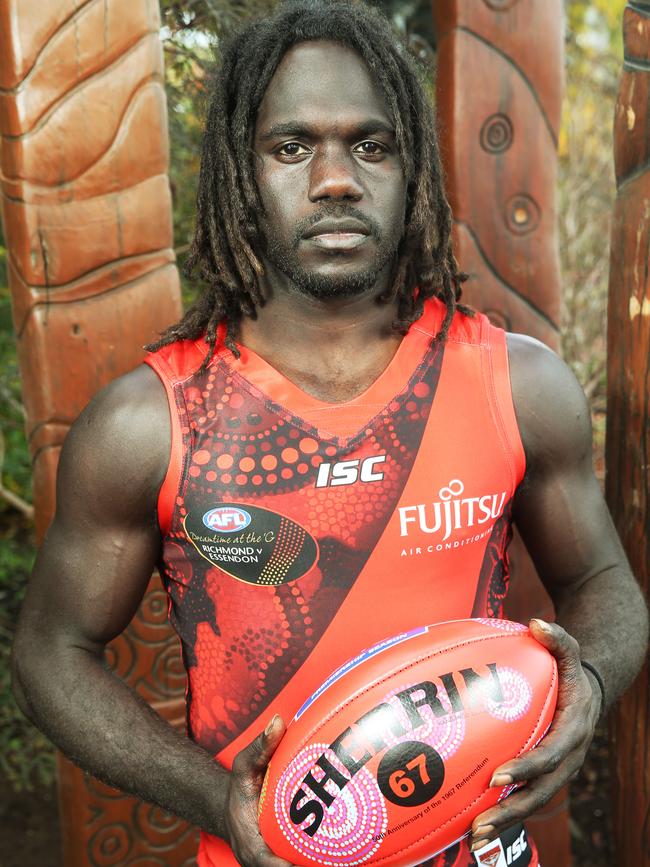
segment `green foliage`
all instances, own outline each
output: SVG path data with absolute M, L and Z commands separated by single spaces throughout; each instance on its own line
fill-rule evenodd
M 165 82 L 168 106 L 170 145 L 170 177 L 173 205 L 174 236 L 181 275 L 183 301 L 186 308 L 191 304 L 200 288 L 186 279 L 182 271 L 193 233 L 196 192 L 204 116 L 207 109 L 206 84 L 218 45 L 218 39 L 249 19 L 272 11 L 280 0 L 200 0 L 190 3 L 185 0 L 161 0 L 161 11 L 163 18 L 162 39 L 165 58 L 166 78 Z
M 50 786 L 54 777 L 54 752 L 51 744 L 37 729 L 27 722 L 15 704 L 11 690 L 9 656 L 14 627 L 34 557 L 34 542 L 31 529 L 26 522 L 14 521 L 8 531 L 2 533 L 0 540 L 0 774 L 16 791 L 33 789 L 37 785 Z
M 31 500 L 31 466 L 25 442 L 24 427 L 24 411 L 21 401 L 21 392 L 12 322 L 9 289 L 4 285 L 0 285 L 0 466 L 3 472 L 3 483 L 5 488 L 27 500 Z M 7 514 L 9 507 L 0 500 L 0 514 Z
M 604 413 L 606 390 L 606 313 L 609 266 L 610 223 L 615 194 L 613 163 L 613 115 L 621 69 L 622 51 L 621 27 L 625 0 L 569 0 L 566 4 L 567 23 L 566 44 L 566 94 L 560 143 L 559 176 L 559 233 L 563 283 L 562 306 L 562 346 L 564 357 L 573 369 L 591 401 L 595 416 Z M 602 425 L 595 424 L 596 440 L 600 442 Z
M 2 229 L 0 224 L 0 287 L 7 286 L 7 251 L 4 245 L 2 234 Z
M 627 0 L 566 0 L 565 11 L 567 22 L 567 37 L 569 41 L 576 40 L 586 53 L 593 49 L 592 59 L 599 58 L 604 51 L 613 54 L 620 63 L 623 57 L 622 38 L 623 13 Z M 569 58 L 569 63 L 582 60 L 589 60 L 589 55 L 578 58 Z
M 9 293 L 7 286 L 6 253 L 0 228 L 0 458 L 1 486 L 11 500 L 0 498 L 0 773 L 15 790 L 27 789 L 39 784 L 51 784 L 54 772 L 54 755 L 52 747 L 44 736 L 27 722 L 15 704 L 11 689 L 9 667 L 10 651 L 16 620 L 35 555 L 33 528 L 30 516 L 31 484 L 31 466 L 24 431 L 24 410 L 22 405 Z

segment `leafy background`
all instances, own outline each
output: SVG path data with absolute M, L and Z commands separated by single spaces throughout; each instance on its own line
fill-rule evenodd
M 595 463 L 602 476 L 606 374 L 605 340 L 610 218 L 615 190 L 612 161 L 612 119 L 622 60 L 621 24 L 625 0 L 565 0 L 566 26 L 566 93 L 560 142 L 559 183 L 560 243 L 563 278 L 562 344 L 564 356 L 574 370 L 592 403 L 595 433 Z M 21 715 L 11 697 L 8 661 L 14 626 L 34 556 L 30 461 L 24 434 L 24 416 L 7 284 L 7 253 L 0 228 L 0 775 L 15 792 L 45 790 L 53 784 L 54 758 L 50 745 Z M 211 62 L 211 45 L 239 21 L 272 9 L 278 0 L 161 0 L 171 149 L 170 180 L 173 194 L 175 247 L 181 265 L 186 254 L 191 234 L 205 92 L 203 83 Z M 401 31 L 408 35 L 412 50 L 434 69 L 435 62 L 429 0 L 377 0 Z M 184 281 L 183 296 L 186 304 L 192 299 L 193 289 Z M 598 772 L 588 765 L 584 773 L 598 779 Z M 601 756 L 592 759 L 592 766 L 603 761 Z M 582 833 L 574 822 L 574 838 Z

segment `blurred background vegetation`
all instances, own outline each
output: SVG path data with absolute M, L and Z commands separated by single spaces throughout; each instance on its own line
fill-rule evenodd
M 612 160 L 612 118 L 622 59 L 621 23 L 625 0 L 566 0 L 566 33 L 567 89 L 560 146 L 559 202 L 561 258 L 563 273 L 563 353 L 587 392 L 594 411 L 597 466 L 602 466 L 602 439 L 604 434 L 606 306 L 611 211 L 615 191 Z M 9 653 L 16 618 L 34 556 L 30 463 L 24 435 L 24 419 L 7 281 L 7 254 L 0 229 L 0 773 L 16 791 L 51 785 L 54 772 L 53 752 L 43 737 L 24 720 L 11 698 L 8 669 Z M 173 194 L 175 243 L 180 265 L 186 255 L 191 234 L 204 104 L 204 81 L 212 55 L 211 45 L 239 21 L 272 9 L 278 0 L 161 0 L 171 148 L 170 176 Z M 430 12 L 430 0 L 376 0 L 408 38 L 413 51 L 435 71 L 435 49 Z M 184 303 L 191 301 L 192 288 L 183 283 Z

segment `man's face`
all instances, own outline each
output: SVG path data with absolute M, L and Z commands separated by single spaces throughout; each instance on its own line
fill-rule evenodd
M 270 83 L 260 107 L 255 128 L 256 179 L 266 213 L 261 216 L 265 262 L 287 276 L 300 292 L 323 299 L 358 295 L 370 289 L 381 280 L 380 289 L 385 287 L 404 228 L 406 197 L 405 180 L 395 142 L 393 126 L 382 93 L 361 57 L 349 48 L 333 42 L 303 42 L 291 48 L 284 57 Z

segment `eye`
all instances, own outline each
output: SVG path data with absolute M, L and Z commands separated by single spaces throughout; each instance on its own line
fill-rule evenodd
M 277 155 L 287 158 L 291 158 L 300 157 L 308 154 L 311 151 L 306 146 L 298 142 L 287 142 L 279 147 L 276 151 Z
M 354 152 L 367 157 L 381 157 L 387 152 L 387 148 L 383 145 L 375 141 L 367 140 L 355 145 Z

